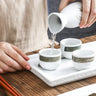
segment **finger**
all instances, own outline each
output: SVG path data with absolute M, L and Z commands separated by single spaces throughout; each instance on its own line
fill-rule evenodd
M 2 52 L 2 55 L 0 56 L 0 60 L 9 66 L 17 70 L 22 70 L 23 69 L 21 65 L 20 65 L 15 61 L 7 55 L 6 54 Z
M 3 74 L 4 72 L 4 70 L 0 68 L 0 74 Z
M 92 26 L 92 24 L 96 22 L 96 17 L 88 26 L 88 27 Z
M 29 60 L 29 57 L 20 49 L 13 45 L 12 44 L 12 48 L 16 50 L 25 60 Z
M 6 49 L 9 51 L 6 51 L 6 54 L 10 56 L 12 58 L 22 66 L 28 70 L 32 69 L 31 68 L 31 67 L 25 59 L 13 49 L 9 48 Z M 10 51 L 10 49 L 11 49 L 11 50 Z
M 77 0 L 68 0 L 71 2 L 75 1 Z
M 90 23 L 91 25 L 93 21 L 93 24 L 96 17 L 96 0 L 92 0 L 91 8 L 92 6 L 91 10 L 91 14 L 90 14 L 88 22 L 86 26 L 90 25 Z
M 10 67 L 1 61 L 0 62 L 0 67 L 3 71 L 4 72 L 15 72 L 16 70 Z
M 74 0 L 61 0 L 60 4 L 59 5 L 59 11 L 60 11 L 66 7 L 70 1 L 73 2 L 71 1 L 76 1 Z
M 80 28 L 83 28 L 85 24 L 86 26 L 90 12 L 91 0 L 84 0 L 82 1 L 83 5 L 83 10 L 81 20 L 80 24 Z

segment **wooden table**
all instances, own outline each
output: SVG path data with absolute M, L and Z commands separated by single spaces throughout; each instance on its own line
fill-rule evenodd
M 86 85 L 93 84 L 91 83 L 96 83 L 96 77 L 93 77 L 86 79 L 74 82 L 67 84 L 66 84 L 52 88 L 48 86 L 41 80 L 33 74 L 30 72 L 25 70 L 25 71 L 18 72 L 14 73 L 7 73 L 2 75 L 3 78 L 14 88 L 22 95 L 20 96 L 55 96 L 62 93 L 70 91 L 74 89 L 82 87 Z M 84 38 L 81 39 L 83 43 L 94 41 L 96 41 L 96 35 L 93 36 Z

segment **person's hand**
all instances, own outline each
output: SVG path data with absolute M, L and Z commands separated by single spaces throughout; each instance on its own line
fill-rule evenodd
M 82 0 L 82 6 L 83 4 L 82 8 L 83 7 L 82 11 L 82 15 L 80 24 L 80 28 L 84 28 L 89 27 L 96 21 L 96 0 Z M 67 6 L 69 2 L 76 1 L 74 0 L 61 0 L 59 7 L 59 11 L 60 11 Z
M 82 16 L 80 24 L 80 28 L 84 28 L 89 27 L 96 21 L 96 0 L 82 0 L 83 5 L 83 9 Z
M 5 42 L 0 42 L 0 73 L 11 72 L 15 72 L 17 70 L 21 70 L 25 68 L 25 69 L 30 70 L 31 68 L 29 64 L 27 62 L 29 59 L 20 49 L 15 46 Z

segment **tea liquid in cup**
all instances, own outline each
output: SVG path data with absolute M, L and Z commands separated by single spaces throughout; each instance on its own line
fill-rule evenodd
M 60 45 L 62 54 L 62 57 L 69 58 L 67 59 L 72 59 L 72 52 L 81 48 L 82 42 L 80 39 L 72 38 L 66 38 L 68 39 L 64 39 L 60 41 Z
M 39 61 L 40 65 L 43 69 L 50 70 L 54 70 L 59 66 L 61 59 L 61 53 L 60 49 L 50 48 L 46 48 L 48 49 L 43 49 L 39 51 Z
M 94 61 L 95 59 L 95 54 L 92 50 L 86 49 L 79 49 L 81 50 L 77 50 L 73 52 L 72 57 L 73 65 L 75 69 L 80 70 L 86 69 L 89 68 Z

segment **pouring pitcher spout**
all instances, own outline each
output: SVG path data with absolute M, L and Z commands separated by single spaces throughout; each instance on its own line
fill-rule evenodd
M 70 4 L 61 11 L 60 13 L 54 12 L 50 14 L 49 13 L 48 19 L 48 23 L 49 29 L 51 33 L 56 34 L 63 30 L 65 28 L 63 27 L 72 28 L 78 27 L 81 19 L 81 17 L 82 11 L 81 13 L 82 6 L 81 2 L 74 2 L 76 3 L 72 3 Z

